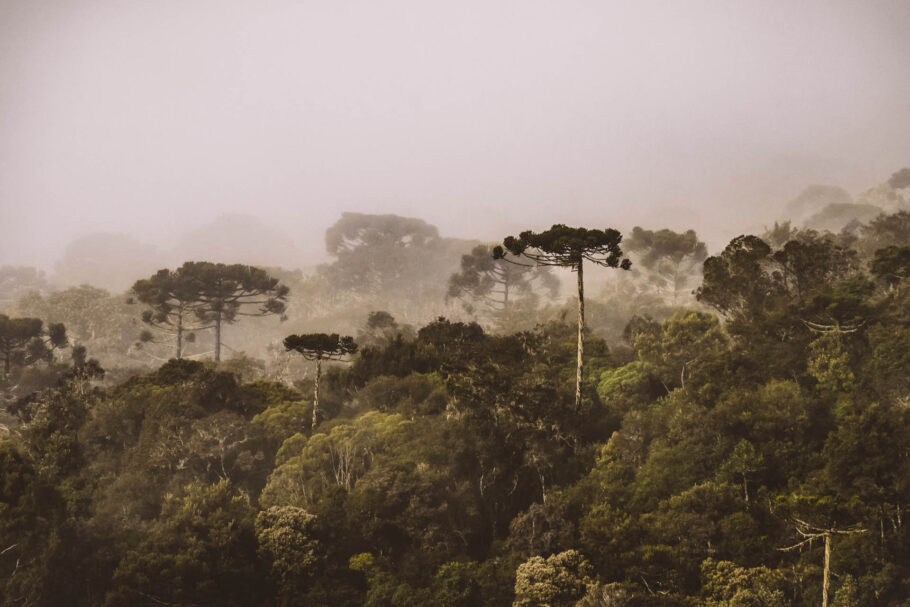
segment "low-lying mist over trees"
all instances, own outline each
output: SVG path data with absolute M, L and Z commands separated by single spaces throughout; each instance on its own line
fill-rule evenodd
M 202 0 L 190 2 L 0 1 L 0 607 L 910 607 L 910 217 L 910 2 L 903 0 L 525 2 Z
M 501 606 L 902 606 L 910 593 L 910 409 L 910 171 L 904 169 L 856 199 L 836 187 L 810 186 L 787 206 L 793 212 L 755 233 L 732 234 L 716 249 L 692 229 L 556 225 L 539 233 L 519 225 L 501 243 L 446 237 L 421 218 L 346 212 L 325 232 L 326 260 L 310 264 L 276 235 L 288 263 L 246 264 L 231 247 L 210 249 L 223 257 L 174 259 L 181 251 L 204 252 L 207 238 L 243 238 L 242 225 L 219 220 L 162 254 L 121 235 L 77 239 L 50 276 L 33 266 L 0 268 L 0 606 L 236 605 Z M 251 220 L 250 240 L 271 238 Z

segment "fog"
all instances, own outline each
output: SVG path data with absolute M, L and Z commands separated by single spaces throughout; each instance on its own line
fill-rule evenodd
M 446 236 L 485 240 L 558 222 L 589 226 L 697 228 L 714 249 L 736 233 L 777 218 L 784 205 L 812 183 L 840 186 L 856 197 L 910 161 L 910 3 L 897 1 L 714 2 L 354 2 L 123 1 L 0 1 L 0 263 L 52 267 L 73 239 L 92 232 L 122 233 L 163 252 L 179 249 L 182 238 L 224 216 L 251 215 L 261 230 L 273 230 L 284 258 L 263 260 L 291 268 L 325 261 L 323 233 L 345 211 L 422 217 Z

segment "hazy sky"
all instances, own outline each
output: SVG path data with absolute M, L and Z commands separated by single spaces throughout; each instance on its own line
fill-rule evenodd
M 158 245 L 224 213 L 250 213 L 296 237 L 302 251 L 322 251 L 322 233 L 345 210 L 413 215 L 438 225 L 444 235 L 496 239 L 507 233 L 563 222 L 598 227 L 632 225 L 736 229 L 747 221 L 756 205 L 780 205 L 809 183 L 834 183 L 856 193 L 910 164 L 910 1 L 734 1 L 513 1 L 349 0 L 240 2 L 231 0 L 0 0 L 0 263 L 50 264 L 73 237 L 90 231 L 123 231 Z

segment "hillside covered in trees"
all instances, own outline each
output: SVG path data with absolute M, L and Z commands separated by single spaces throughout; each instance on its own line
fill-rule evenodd
M 903 170 L 856 203 L 835 190 L 810 189 L 790 206 L 808 220 L 777 223 L 762 233 L 737 235 L 712 252 L 694 231 L 555 227 L 490 243 L 444 237 L 420 219 L 348 213 L 326 232 L 327 264 L 306 270 L 196 260 L 135 276 L 132 288 L 115 294 L 90 284 L 57 290 L 35 268 L 1 268 L 0 364 L 3 407 L 0 431 L 0 606 L 477 606 L 896 606 L 910 602 L 910 381 L 910 170 Z

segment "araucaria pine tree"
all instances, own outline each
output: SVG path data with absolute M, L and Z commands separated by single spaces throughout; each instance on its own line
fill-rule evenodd
M 187 262 L 178 270 L 195 283 L 198 293 L 194 309 L 198 318 L 213 327 L 215 332 L 215 346 L 214 359 L 219 362 L 222 342 L 222 326 L 236 321 L 239 316 L 261 316 L 276 314 L 283 316 L 289 289 L 266 271 L 256 267 L 242 264 L 226 264 L 206 262 Z
M 40 360 L 50 360 L 54 349 L 65 348 L 68 344 L 65 326 L 60 323 L 50 323 L 45 330 L 43 321 L 37 318 L 11 318 L 0 313 L 0 358 L 4 378 L 9 375 L 13 366 L 24 366 L 32 364 Z
M 605 230 L 574 228 L 560 224 L 556 224 L 546 231 L 539 233 L 528 231 L 520 233 L 518 237 L 510 236 L 504 239 L 502 246 L 496 246 L 493 250 L 493 259 L 524 258 L 539 266 L 554 266 L 567 267 L 577 273 L 578 303 L 578 330 L 576 388 L 575 404 L 576 410 L 580 409 L 582 400 L 584 314 L 583 264 L 585 260 L 600 266 L 628 270 L 631 266 L 631 262 L 624 258 L 620 245 L 622 234 L 611 227 Z
M 335 334 L 313 333 L 315 334 L 290 335 L 284 339 L 283 343 L 287 351 L 295 351 L 299 353 L 307 360 L 316 361 L 316 373 L 314 391 L 313 414 L 312 427 L 314 431 L 318 423 L 319 413 L 319 389 L 321 374 L 321 366 L 323 360 L 340 361 L 352 354 L 356 353 L 358 347 L 352 337 Z
M 136 281 L 131 289 L 137 300 L 149 308 L 142 313 L 143 322 L 163 333 L 173 336 L 176 343 L 175 359 L 182 358 L 185 341 L 193 341 L 194 331 L 211 328 L 209 324 L 197 318 L 195 312 L 200 302 L 200 285 L 193 275 L 179 268 L 175 272 L 164 268 L 149 278 Z M 142 341 L 151 341 L 151 333 L 148 338 Z

